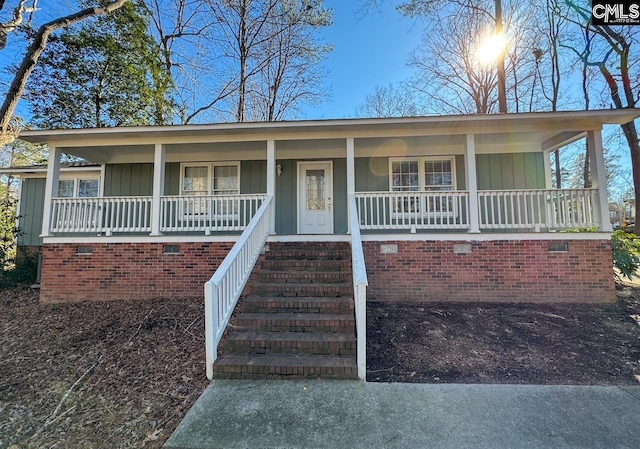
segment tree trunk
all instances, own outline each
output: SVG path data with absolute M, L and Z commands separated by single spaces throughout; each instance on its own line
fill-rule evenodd
M 498 92 L 499 108 L 499 113 L 507 113 L 506 88 L 505 59 L 504 55 L 505 52 L 504 50 L 498 58 L 497 63 Z M 495 10 L 496 24 L 495 29 L 496 35 L 500 35 L 503 31 L 502 8 L 501 0 L 495 0 Z
M 248 56 L 247 43 L 247 1 L 243 0 L 240 7 L 240 12 L 241 16 L 240 21 L 240 28 L 238 37 L 239 51 L 239 59 L 240 67 L 238 97 L 237 122 L 245 122 L 246 98 L 246 85 L 247 81 L 246 70 Z
M 23 93 L 29 77 L 35 68 L 40 56 L 45 50 L 49 36 L 56 31 L 95 16 L 107 14 L 123 6 L 129 0 L 117 0 L 104 7 L 88 8 L 73 14 L 56 19 L 41 26 L 35 36 L 15 74 L 0 110 L 0 144 L 5 144 L 14 140 L 17 136 L 17 130 L 11 130 L 11 121 L 16 108 Z

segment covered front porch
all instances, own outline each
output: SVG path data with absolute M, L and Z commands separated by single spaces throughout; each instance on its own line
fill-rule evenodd
M 268 134 L 232 134 L 223 125 L 212 125 L 199 133 L 183 134 L 152 128 L 136 134 L 101 130 L 82 131 L 80 137 L 37 131 L 24 133 L 30 141 L 46 140 L 52 145 L 46 180 L 41 238 L 51 239 L 182 236 L 233 238 L 241 233 L 267 198 L 272 197 L 270 221 L 273 234 L 306 236 L 349 235 L 349 207 L 355 207 L 363 234 L 467 234 L 490 233 L 543 233 L 572 230 L 610 232 L 601 129 L 602 116 L 593 123 L 582 120 L 556 123 L 544 114 L 531 114 L 536 120 L 511 122 L 515 117 L 499 117 L 493 120 L 506 122 L 496 129 L 477 118 L 464 117 L 468 123 L 449 122 L 446 130 L 431 120 L 381 120 L 379 129 L 342 124 L 323 121 L 303 130 L 277 125 Z M 551 179 L 550 152 L 585 137 L 589 140 L 592 188 L 585 189 L 553 189 Z M 102 176 L 100 194 L 94 197 L 61 197 L 57 194 L 62 152 L 100 163 Z M 122 187 L 138 182 L 142 187 Z

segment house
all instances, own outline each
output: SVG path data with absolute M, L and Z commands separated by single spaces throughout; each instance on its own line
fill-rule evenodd
M 340 243 L 352 247 L 356 314 L 367 281 L 366 296 L 378 300 L 465 301 L 610 302 L 615 300 L 610 241 L 610 225 L 601 135 L 602 125 L 620 125 L 640 117 L 640 109 L 377 119 L 358 119 L 122 128 L 24 131 L 19 137 L 30 142 L 48 144 L 51 150 L 46 172 L 6 169 L 21 177 L 20 225 L 24 232 L 19 245 L 42 253 L 41 302 L 146 298 L 171 295 L 201 296 L 203 284 L 208 283 L 208 315 L 216 314 L 207 328 L 208 338 L 217 342 L 263 246 Z M 549 154 L 555 150 L 585 137 L 589 141 L 593 187 L 588 189 L 552 189 Z M 60 168 L 61 153 L 77 156 L 95 165 Z M 211 360 L 215 358 L 215 345 L 207 350 Z

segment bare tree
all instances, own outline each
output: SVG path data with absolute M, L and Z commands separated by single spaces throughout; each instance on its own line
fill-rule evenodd
M 425 95 L 430 112 L 463 114 L 486 113 L 495 112 L 498 100 L 495 94 L 497 83 L 497 75 L 495 69 L 488 65 L 482 65 L 478 62 L 475 52 L 489 21 L 484 15 L 474 10 L 461 10 L 456 14 L 449 16 L 447 20 L 439 20 L 426 32 L 420 45 L 410 56 L 408 64 L 416 70 L 417 74 L 409 83 L 411 88 Z
M 19 101 L 24 91 L 27 82 L 37 63 L 39 58 L 46 48 L 47 42 L 51 34 L 58 30 L 99 15 L 107 14 L 123 6 L 129 0 L 116 0 L 104 6 L 87 8 L 69 15 L 55 19 L 42 25 L 37 31 L 23 58 L 21 63 L 15 73 L 11 84 L 0 109 L 0 145 L 13 141 L 17 135 L 16 129 L 12 129 L 12 118 Z M 16 9 L 24 11 L 25 2 L 21 1 Z M 4 39 L 6 43 L 6 30 L 3 30 Z M 0 7 L 0 13 L 5 3 L 1 2 Z
M 387 86 L 376 86 L 372 94 L 367 95 L 363 103 L 356 108 L 356 116 L 361 117 L 372 117 L 376 118 L 389 117 L 409 117 L 416 116 L 421 114 L 421 109 L 416 102 L 416 95 L 408 90 L 403 86 L 398 87 L 391 84 Z
M 151 17 L 151 34 L 155 37 L 162 52 L 162 63 L 165 74 L 164 81 L 172 84 L 163 87 L 173 90 L 173 103 L 165 106 L 171 112 L 163 119 L 167 121 L 177 120 L 181 123 L 188 123 L 210 109 L 233 92 L 229 85 L 220 87 L 220 82 L 216 75 L 216 58 L 212 35 L 216 23 L 210 12 L 208 0 L 143 0 Z
M 298 82 L 305 81 L 307 90 L 313 88 L 313 84 L 303 77 L 318 78 L 313 74 L 314 66 L 327 48 L 315 45 L 311 31 L 316 28 L 330 25 L 332 12 L 322 6 L 322 0 L 229 0 L 223 1 L 209 0 L 210 7 L 217 25 L 216 29 L 217 35 L 215 40 L 223 57 L 224 69 L 228 75 L 229 83 L 235 86 L 234 92 L 235 120 L 239 122 L 246 121 L 250 98 L 259 101 L 266 98 L 273 105 L 265 108 L 264 118 L 282 116 L 284 110 L 276 112 L 284 106 L 290 109 L 294 99 L 312 96 L 302 90 L 294 94 L 292 90 Z M 289 94 L 284 96 L 285 74 L 291 80 L 288 84 Z M 255 110 L 251 116 L 260 115 Z
M 332 50 L 333 46 L 317 44 L 313 34 L 316 29 L 331 24 L 331 14 L 324 9 L 306 2 L 282 2 L 278 8 L 278 20 L 271 22 L 267 31 L 268 38 L 260 51 L 264 56 L 264 62 L 249 95 L 250 104 L 254 115 L 252 120 L 272 121 L 294 116 L 301 103 L 318 104 L 328 96 L 327 88 L 323 84 L 327 73 L 320 65 L 325 56 Z
M 619 109 L 636 107 L 637 99 L 640 95 L 640 74 L 638 68 L 639 59 L 631 57 L 634 46 L 640 36 L 640 32 L 633 27 L 601 25 L 589 25 L 591 10 L 567 1 L 577 17 L 570 20 L 586 29 L 590 27 L 598 41 L 587 55 L 592 59 L 585 61 L 586 65 L 596 67 L 604 80 L 608 94 L 607 98 L 611 107 Z M 637 129 L 633 121 L 620 126 L 629 147 L 635 194 L 636 210 L 640 210 L 640 148 Z

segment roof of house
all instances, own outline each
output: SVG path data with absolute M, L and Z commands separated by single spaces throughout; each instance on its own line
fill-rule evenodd
M 47 164 L 38 164 L 40 165 L 20 166 L 16 166 L 0 168 L 0 173 L 20 174 L 21 173 L 25 174 L 44 173 L 47 171 Z M 70 171 L 99 170 L 101 165 L 96 163 L 84 162 L 64 162 L 59 165 L 62 171 Z
M 330 134 L 333 136 L 366 137 L 373 132 L 417 132 L 434 135 L 482 133 L 503 133 L 552 129 L 581 130 L 601 128 L 603 124 L 625 124 L 640 117 L 640 109 L 612 109 L 606 110 L 544 112 L 470 115 L 429 116 L 394 118 L 371 118 L 229 123 L 194 125 L 148 126 L 79 129 L 33 130 L 20 132 L 20 138 L 33 143 L 43 143 L 69 145 L 72 141 L 78 145 L 107 145 L 106 141 L 125 139 L 130 142 L 143 144 L 153 141 L 164 143 L 168 138 L 172 142 L 197 137 L 207 137 L 211 136 L 226 137 L 232 140 L 241 136 L 246 140 L 252 136 L 259 140 L 267 135 L 276 140 L 283 138 L 293 139 L 297 136 Z

